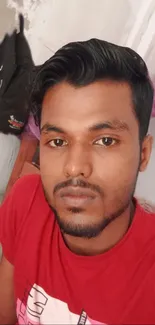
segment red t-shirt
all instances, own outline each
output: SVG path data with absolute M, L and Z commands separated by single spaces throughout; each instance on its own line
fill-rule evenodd
M 73 253 L 66 247 L 53 213 L 45 199 L 39 174 L 25 177 L 17 182 L 0 210 L 0 242 L 2 242 L 5 257 L 14 265 L 15 271 L 14 279 L 15 287 L 15 294 L 17 305 L 17 316 L 19 324 L 106 324 L 155 324 L 155 215 L 146 213 L 137 203 L 135 215 L 132 225 L 126 235 L 114 248 L 103 254 L 96 256 L 79 256 Z

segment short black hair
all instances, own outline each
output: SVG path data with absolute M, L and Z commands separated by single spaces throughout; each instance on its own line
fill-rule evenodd
M 145 137 L 148 131 L 153 102 L 153 88 L 149 76 L 147 67 L 144 61 L 136 52 L 129 48 L 117 45 L 98 39 L 89 39 L 91 40 L 80 42 L 73 42 L 66 45 L 60 49 L 47 61 L 41 66 L 40 66 L 33 84 L 31 96 L 31 109 L 36 121 L 37 125 L 40 125 L 41 114 L 43 98 L 47 90 L 51 87 L 63 81 L 66 81 L 71 84 L 77 86 L 83 86 L 88 85 L 96 81 L 109 79 L 120 82 L 126 82 L 131 86 L 133 103 L 135 115 L 139 123 L 139 132 L 141 141 Z

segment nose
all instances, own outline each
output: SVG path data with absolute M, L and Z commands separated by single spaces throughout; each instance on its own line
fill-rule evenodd
M 92 173 L 92 165 L 91 156 L 89 152 L 86 148 L 84 148 L 79 145 L 70 148 L 70 149 L 67 155 L 67 157 L 64 168 L 64 173 L 66 177 L 77 177 L 82 176 L 86 178 L 89 178 Z

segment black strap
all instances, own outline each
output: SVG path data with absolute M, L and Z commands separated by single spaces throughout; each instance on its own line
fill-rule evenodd
M 23 34 L 24 32 L 24 18 L 22 14 L 19 14 L 19 25 L 20 33 Z

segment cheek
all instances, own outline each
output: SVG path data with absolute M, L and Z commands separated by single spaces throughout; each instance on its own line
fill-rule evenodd
M 103 183 L 104 182 L 107 188 L 114 188 L 117 190 L 119 184 L 121 185 L 120 186 L 124 184 L 128 185 L 132 184 L 135 180 L 137 173 L 139 165 L 139 159 L 140 155 L 137 149 L 133 151 L 133 146 L 130 151 L 126 152 L 115 152 L 107 154 L 104 158 L 96 159 L 96 161 L 94 164 L 96 167 L 95 175 L 96 174 L 98 179 Z
M 40 145 L 40 169 L 41 175 L 45 183 L 46 180 L 46 182 L 51 184 L 51 182 L 53 183 L 57 182 L 58 178 L 59 180 L 62 174 L 62 164 L 61 159 L 56 159 L 55 156 L 50 149 L 44 146 Z

